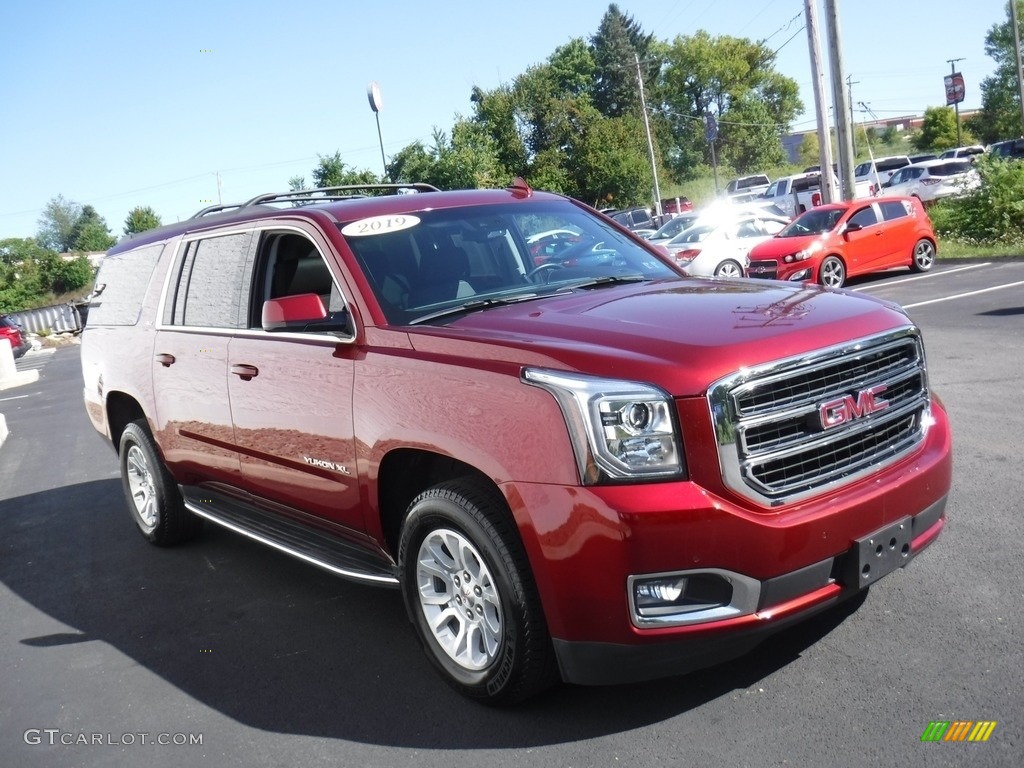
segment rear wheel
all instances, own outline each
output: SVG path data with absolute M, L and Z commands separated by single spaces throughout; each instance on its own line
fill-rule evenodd
M 161 460 L 145 421 L 139 420 L 128 424 L 121 436 L 119 453 L 123 488 L 132 517 L 143 536 L 157 546 L 169 546 L 193 538 L 201 529 L 201 520 L 186 510 L 176 483 Z
M 735 260 L 728 259 L 719 264 L 716 268 L 714 274 L 717 277 L 735 278 L 743 276 L 743 271 L 740 265 Z
M 484 482 L 466 478 L 438 485 L 419 495 L 411 504 L 403 529 L 399 549 L 402 589 L 407 611 L 426 653 L 448 683 L 467 696 L 492 704 L 514 704 L 546 688 L 556 679 L 553 652 L 539 600 L 523 547 L 500 494 Z
M 934 244 L 926 238 L 923 238 L 916 243 L 913 251 L 912 270 L 916 272 L 926 272 L 930 270 L 934 263 L 936 251 Z
M 819 283 L 824 286 L 832 288 L 839 288 L 844 285 L 846 276 L 844 264 L 837 256 L 828 256 L 822 262 L 819 268 Z

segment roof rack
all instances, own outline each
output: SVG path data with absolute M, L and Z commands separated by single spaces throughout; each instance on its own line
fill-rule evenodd
M 416 192 L 436 192 L 440 190 L 432 185 L 424 183 L 388 183 L 372 183 L 367 184 L 346 185 L 276 193 L 262 194 L 242 203 L 234 204 L 221 204 L 209 206 L 200 210 L 191 217 L 193 219 L 228 210 L 234 210 L 277 202 L 299 203 L 304 202 L 324 202 L 367 197 L 357 191 L 374 191 L 387 190 L 398 192 L 405 190 Z

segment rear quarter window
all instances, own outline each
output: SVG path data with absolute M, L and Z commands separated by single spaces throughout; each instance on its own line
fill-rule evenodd
M 909 205 L 901 201 L 884 201 L 879 203 L 882 215 L 884 221 L 889 221 L 903 218 L 909 215 L 910 211 Z
M 129 326 L 137 324 L 145 296 L 154 272 L 164 250 L 164 244 L 157 244 L 105 257 L 96 278 L 94 296 L 90 299 L 88 321 L 90 326 Z

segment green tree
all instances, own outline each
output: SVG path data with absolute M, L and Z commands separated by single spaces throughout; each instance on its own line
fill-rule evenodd
M 926 108 L 920 131 L 913 136 L 911 141 L 916 150 L 923 151 L 940 152 L 958 146 L 958 135 L 955 111 L 950 107 L 943 106 Z M 961 130 L 963 144 L 968 144 L 974 141 L 970 133 Z
M 290 191 L 303 191 L 306 187 L 306 181 L 304 176 L 296 175 L 288 179 L 288 186 Z
M 480 123 L 460 118 L 453 127 L 451 139 L 442 131 L 435 129 L 433 147 L 428 149 L 418 142 L 405 148 L 396 155 L 388 166 L 388 176 L 402 182 L 425 182 L 443 189 L 491 188 L 505 186 L 511 182 L 513 176 L 499 162 L 494 140 Z
M 125 235 L 128 236 L 159 227 L 162 223 L 160 218 L 152 208 L 148 206 L 137 206 L 130 211 L 126 218 L 123 230 Z
M 575 160 L 571 169 L 575 196 L 590 203 L 596 207 L 608 203 L 620 207 L 650 201 L 653 184 L 643 128 L 638 117 L 606 118 L 590 108 L 590 114 L 584 114 L 581 129 L 573 139 L 570 150 Z
M 604 116 L 617 117 L 629 114 L 638 114 L 640 107 L 636 65 L 639 58 L 641 66 L 641 73 L 645 81 L 653 81 L 659 68 L 659 62 L 650 60 L 648 55 L 654 35 L 644 33 L 637 22 L 630 16 L 622 12 L 616 4 L 612 3 L 602 18 L 597 31 L 591 39 L 591 45 L 596 75 L 593 103 Z
M 1008 2 L 1005 6 L 1007 10 L 1006 20 L 993 26 L 985 37 L 985 52 L 996 64 L 994 73 L 981 82 L 982 106 L 978 114 L 966 122 L 972 132 L 976 133 L 979 139 L 985 143 L 991 143 L 999 140 L 1024 136 L 1024 126 L 1022 122 L 1019 85 L 1017 79 L 1017 74 L 1013 32 Z M 1016 0 L 1020 36 L 1024 40 L 1024 0 Z
M 27 261 L 38 261 L 50 254 L 56 255 L 53 251 L 43 246 L 35 238 L 9 238 L 0 240 L 0 263 L 8 265 L 17 265 Z
M 804 167 L 820 164 L 820 154 L 821 148 L 819 139 L 816 132 L 809 132 L 804 134 L 797 152 L 797 161 Z
M 358 170 L 345 164 L 342 159 L 340 152 L 336 151 L 333 155 L 323 156 L 318 154 L 319 162 L 312 172 L 313 181 L 317 188 L 353 185 L 374 184 L 381 182 L 379 178 L 369 170 Z
M 78 203 L 64 199 L 61 194 L 49 201 L 38 222 L 39 229 L 36 240 L 44 247 L 59 252 L 67 252 L 73 249 L 77 233 L 75 228 L 83 209 Z
M 73 237 L 71 250 L 88 252 L 105 251 L 116 243 L 116 238 L 112 236 L 108 226 L 105 221 L 91 205 L 84 205 L 71 233 Z
M 704 136 L 704 116 L 710 112 L 718 118 L 720 136 L 716 147 L 723 156 L 736 158 L 738 172 L 745 173 L 778 164 L 782 151 L 765 138 L 773 133 L 777 138 L 803 108 L 797 82 L 774 71 L 776 54 L 762 43 L 726 36 L 712 37 L 702 29 L 692 36 L 678 36 L 665 50 L 665 63 L 657 90 L 666 127 L 659 135 L 667 165 L 679 180 L 691 178 L 695 169 L 710 164 L 710 150 Z

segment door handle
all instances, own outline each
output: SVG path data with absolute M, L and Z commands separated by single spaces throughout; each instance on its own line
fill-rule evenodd
M 232 364 L 230 367 L 230 372 L 240 377 L 244 381 L 248 381 L 258 375 L 258 368 L 254 366 L 246 364 Z
M 164 353 L 159 353 L 155 355 L 156 361 L 160 363 L 164 367 L 168 367 L 175 362 L 175 358 L 172 354 Z

